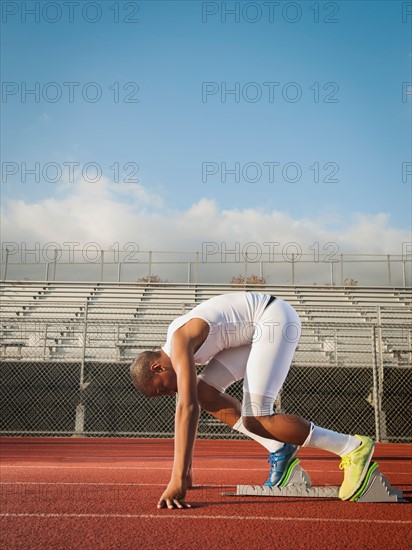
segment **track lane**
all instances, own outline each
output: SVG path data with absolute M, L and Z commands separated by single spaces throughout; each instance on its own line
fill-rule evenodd
M 188 493 L 188 501 L 194 504 L 194 509 L 181 511 L 157 510 L 156 505 L 160 493 L 167 482 L 172 462 L 172 441 L 145 442 L 118 440 L 105 447 L 104 442 L 63 440 L 58 442 L 36 440 L 32 446 L 27 440 L 1 449 L 3 455 L 2 482 L 3 503 L 0 519 L 7 546 L 14 548 L 104 548 L 155 548 L 166 545 L 170 548 L 188 549 L 239 548 L 289 548 L 292 540 L 294 548 L 368 548 L 404 546 L 411 529 L 409 507 L 397 504 L 365 504 L 299 499 L 278 499 L 247 497 L 227 497 L 220 494 L 237 484 L 256 484 L 258 475 L 263 484 L 267 471 L 267 465 L 259 447 L 252 442 L 200 441 L 196 448 L 195 471 L 197 486 Z M 380 464 L 393 470 L 392 485 L 411 485 L 410 460 L 404 458 L 409 449 L 405 446 L 378 447 L 377 454 L 381 456 Z M 337 467 L 339 461 L 322 453 L 311 453 L 302 449 L 302 464 L 309 472 L 314 481 L 317 476 L 325 483 L 338 484 L 341 474 Z M 158 451 L 163 458 L 154 457 Z

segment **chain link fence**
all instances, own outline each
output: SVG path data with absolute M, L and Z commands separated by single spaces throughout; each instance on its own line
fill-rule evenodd
M 91 436 L 112 437 L 173 437 L 175 398 L 148 399 L 139 395 L 131 383 L 129 369 L 132 358 L 143 349 L 155 349 L 163 343 L 169 322 L 176 316 L 176 307 L 169 305 L 158 312 L 148 309 L 142 317 L 122 320 L 122 311 L 108 311 L 98 319 L 87 316 L 87 309 L 78 317 L 51 320 L 50 311 L 45 319 L 2 319 L 3 333 L 1 371 L 1 434 L 6 435 Z M 410 322 L 410 308 L 372 308 L 360 319 L 349 315 L 348 309 L 325 308 L 319 311 L 326 316 L 316 321 L 302 311 L 302 336 L 289 374 L 275 405 L 275 410 L 300 415 L 320 425 L 339 431 L 369 435 L 380 441 L 403 442 L 412 441 L 410 422 L 412 406 L 412 328 Z M 240 438 L 239 434 L 202 411 L 199 426 L 199 438 Z M 232 396 L 242 400 L 242 381 L 228 389 Z M 62 314 L 62 308 L 56 308 L 55 315 Z

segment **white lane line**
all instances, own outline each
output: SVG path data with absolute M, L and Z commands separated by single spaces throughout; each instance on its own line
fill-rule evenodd
M 78 464 L 80 465 L 0 465 L 0 471 L 4 468 L 12 468 L 37 469 L 74 469 L 79 470 L 83 469 L 104 470 L 147 470 L 149 471 L 164 470 L 170 471 L 172 466 L 172 462 L 168 467 L 163 467 L 154 466 L 150 467 L 136 466 L 101 466 Z M 226 471 L 235 472 L 252 471 L 267 472 L 269 468 L 220 468 L 198 467 L 194 464 L 195 471 Z M 309 473 L 339 473 L 338 468 L 332 470 L 320 469 L 304 468 Z M 410 472 L 389 471 L 385 470 L 385 475 L 407 475 L 412 476 L 412 471 Z
M 134 487 L 143 486 L 164 486 L 164 484 L 156 483 L 120 483 L 88 482 L 53 482 L 19 481 L 12 481 L 8 482 L 0 482 L 0 486 L 28 485 L 51 486 L 61 486 L 59 485 L 68 486 L 128 486 Z
M 304 517 L 287 517 L 261 516 L 205 515 L 192 515 L 189 510 L 184 512 L 175 512 L 179 515 L 166 515 L 160 512 L 159 514 L 105 514 L 83 513 L 0 513 L 0 517 L 21 518 L 93 518 L 106 519 L 110 518 L 119 519 L 159 519 L 163 521 L 179 519 L 188 520 L 222 520 L 226 521 L 230 520 L 241 521 L 278 521 L 282 522 L 286 521 L 301 522 L 330 523 L 384 524 L 397 525 L 408 525 L 412 524 L 412 520 L 382 520 L 369 518 L 365 519 Z
M 90 465 L 90 466 L 81 464 L 77 465 L 1 465 L 0 470 L 4 468 L 13 468 L 36 469 L 86 469 L 131 470 L 148 470 L 152 471 L 157 470 L 171 470 L 173 464 L 172 461 L 168 467 L 154 465 L 150 467 L 142 466 L 116 466 Z M 206 470 L 215 471 L 268 471 L 269 467 L 265 468 L 218 468 L 198 467 L 194 465 L 194 470 L 208 471 Z M 320 470 L 325 472 L 328 470 Z M 335 472 L 338 470 L 330 470 Z
M 14 486 L 16 485 L 21 486 L 25 485 L 46 486 L 102 486 L 111 486 L 118 487 L 125 486 L 136 487 L 143 486 L 164 487 L 167 482 L 161 483 L 115 483 L 93 482 L 47 482 L 25 481 L 10 481 L 8 482 L 0 482 L 0 486 Z M 235 484 L 230 485 L 220 484 L 195 484 L 192 490 L 212 487 L 221 488 L 233 488 Z

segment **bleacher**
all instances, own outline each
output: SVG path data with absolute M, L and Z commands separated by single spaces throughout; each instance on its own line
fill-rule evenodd
M 297 310 L 302 320 L 303 332 L 295 357 L 295 364 L 312 364 L 330 366 L 341 364 L 368 363 L 371 352 L 371 330 L 379 326 L 386 362 L 397 364 L 410 364 L 411 350 L 412 290 L 405 288 L 375 287 L 285 286 L 255 286 L 176 284 L 53 282 L 26 282 L 9 281 L 0 284 L 1 314 L 1 357 L 8 360 L 51 360 L 128 361 L 140 351 L 159 347 L 164 340 L 169 323 L 175 318 L 207 299 L 222 293 L 243 290 L 257 290 L 283 298 Z
M 8 435 L 64 435 L 172 437 L 174 400 L 166 397 L 162 400 L 137 397 L 130 380 L 129 364 L 141 350 L 158 348 L 164 341 L 168 325 L 177 317 L 207 299 L 222 293 L 243 290 L 256 290 L 286 299 L 297 310 L 302 321 L 302 333 L 287 380 L 275 404 L 276 410 L 296 414 L 346 433 L 356 430 L 373 435 L 379 440 L 411 441 L 409 416 L 412 375 L 412 290 L 406 288 L 386 287 L 276 286 L 151 283 L 53 282 L 6 281 L 0 284 L 1 318 L 1 399 L 4 404 L 1 432 Z M 199 424 L 199 437 L 234 437 L 233 432 L 202 412 Z M 239 381 L 230 387 L 228 392 L 239 400 L 242 395 L 242 386 Z

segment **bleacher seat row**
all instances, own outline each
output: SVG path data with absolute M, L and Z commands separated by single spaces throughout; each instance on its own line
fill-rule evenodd
M 211 285 L 120 283 L 26 282 L 8 281 L 0 284 L 1 314 L 1 351 L 3 359 L 20 360 L 75 360 L 84 357 L 89 360 L 104 360 L 108 361 L 129 360 L 141 350 L 158 347 L 164 339 L 168 324 L 175 318 L 207 299 L 222 293 L 245 289 L 243 285 Z M 385 353 L 385 360 L 400 364 L 410 364 L 411 346 L 412 290 L 407 288 L 373 287 L 277 286 L 258 287 L 250 285 L 246 290 L 255 290 L 281 297 L 293 305 L 302 319 L 303 330 L 295 360 L 301 364 L 317 364 L 333 366 L 362 360 L 368 362 L 371 351 L 371 330 L 378 326 Z

